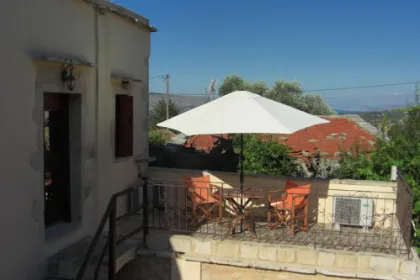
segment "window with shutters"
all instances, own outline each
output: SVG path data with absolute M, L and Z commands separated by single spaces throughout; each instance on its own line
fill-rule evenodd
M 115 158 L 129 157 L 133 155 L 133 97 L 129 95 L 116 95 L 115 106 L 115 148 Z

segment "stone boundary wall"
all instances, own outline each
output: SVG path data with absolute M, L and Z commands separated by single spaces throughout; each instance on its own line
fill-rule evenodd
M 386 181 L 361 180 L 349 179 L 331 179 L 309 178 L 276 175 L 254 174 L 244 174 L 245 178 L 250 179 L 254 178 L 259 179 L 270 181 L 271 180 L 277 180 L 283 182 L 286 180 L 290 180 L 310 182 L 324 182 L 332 184 L 357 185 L 366 186 L 391 187 L 396 187 L 396 182 Z M 199 170 L 187 169 L 173 168 L 159 167 L 153 166 L 148 168 L 150 178 L 159 178 L 162 174 L 165 179 L 180 180 L 178 181 L 182 182 L 184 176 L 212 175 L 216 177 L 224 177 L 225 175 L 231 177 L 236 178 L 235 183 L 239 183 L 238 174 L 234 172 L 215 171 L 209 170 Z
M 179 257 L 189 261 L 244 267 L 305 274 L 320 274 L 329 276 L 364 279 L 420 279 L 420 263 L 418 259 L 410 260 L 389 255 L 361 252 L 351 252 L 322 249 L 316 249 L 312 246 L 302 246 L 280 245 L 251 242 L 243 242 L 228 240 L 201 239 L 182 235 L 174 235 L 169 238 L 172 249 Z

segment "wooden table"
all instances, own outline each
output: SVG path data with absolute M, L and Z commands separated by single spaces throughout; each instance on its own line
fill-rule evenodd
M 257 200 L 263 198 L 263 194 L 260 190 L 252 189 L 238 190 L 240 189 L 223 189 L 223 199 L 226 203 L 225 202 L 225 207 L 230 210 L 233 214 L 234 218 L 233 219 L 234 221 L 232 225 L 229 230 L 232 235 L 235 231 L 236 226 L 240 223 L 244 225 L 246 229 L 248 229 L 256 238 L 256 233 L 253 226 L 253 223 L 249 221 L 249 215 L 250 209 L 254 204 Z M 241 203 L 237 203 L 236 199 L 241 199 Z

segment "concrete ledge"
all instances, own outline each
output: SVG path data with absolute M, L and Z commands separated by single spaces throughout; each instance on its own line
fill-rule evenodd
M 172 235 L 169 241 L 174 251 L 182 253 L 182 258 L 190 261 L 262 269 L 307 274 L 318 274 L 339 277 L 370 279 L 398 279 L 407 279 L 411 276 L 416 277 L 420 276 L 420 263 L 417 259 L 410 260 L 391 255 L 362 252 L 353 252 L 338 250 L 317 249 L 312 246 L 298 246 L 249 242 L 242 242 L 231 240 L 218 240 L 202 238 L 197 238 L 181 235 Z

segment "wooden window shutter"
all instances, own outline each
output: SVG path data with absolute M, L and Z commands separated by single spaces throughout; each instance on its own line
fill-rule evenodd
M 133 155 L 133 97 L 128 95 L 116 95 L 116 106 L 115 129 L 115 157 L 127 157 Z

